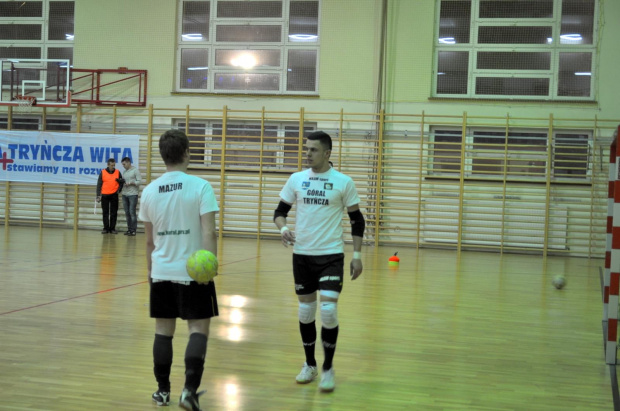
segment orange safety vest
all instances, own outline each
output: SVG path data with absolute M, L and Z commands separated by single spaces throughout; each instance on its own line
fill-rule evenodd
M 106 195 L 113 194 L 117 192 L 119 187 L 119 183 L 115 180 L 119 178 L 120 173 L 117 168 L 111 175 L 106 168 L 101 171 L 102 181 L 101 194 Z

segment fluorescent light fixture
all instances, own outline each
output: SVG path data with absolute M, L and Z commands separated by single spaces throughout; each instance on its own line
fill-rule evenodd
M 552 44 L 553 42 L 553 38 L 547 38 L 547 44 Z
M 236 67 L 240 67 L 244 69 L 250 69 L 256 66 L 257 62 L 255 58 L 252 54 L 246 53 L 242 53 L 231 60 L 231 64 Z
M 438 41 L 443 44 L 456 44 L 455 38 L 451 37 L 442 37 L 444 38 L 439 38 Z
M 203 39 L 202 34 L 198 33 L 190 33 L 186 34 L 182 34 L 182 39 L 186 41 L 202 41 Z
M 437 75 L 445 75 L 445 73 L 443 72 L 438 72 Z
M 74 34 L 65 34 L 66 40 L 74 40 Z
M 591 76 L 591 72 L 575 72 L 575 75 L 578 76 Z
M 208 66 L 204 66 L 206 67 L 188 67 L 187 70 L 190 71 L 204 70 L 208 70 Z
M 307 42 L 313 42 L 317 40 L 318 39 L 318 35 L 304 34 L 294 34 L 288 36 L 290 41 L 302 42 L 306 41 Z
M 561 39 L 572 41 L 580 41 L 583 39 L 581 35 L 579 34 L 565 34 L 560 36 Z

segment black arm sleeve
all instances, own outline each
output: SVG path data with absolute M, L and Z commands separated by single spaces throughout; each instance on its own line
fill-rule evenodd
M 280 201 L 275 211 L 274 212 L 274 222 L 277 217 L 282 217 L 286 218 L 292 206 L 282 201 Z
M 351 222 L 351 232 L 353 236 L 363 237 L 365 229 L 365 221 L 363 215 L 359 209 L 352 212 L 348 212 Z

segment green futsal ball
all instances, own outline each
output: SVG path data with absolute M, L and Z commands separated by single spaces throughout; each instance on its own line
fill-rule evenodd
M 189 257 L 186 263 L 187 274 L 194 280 L 199 283 L 208 283 L 217 275 L 218 265 L 217 257 L 211 252 L 207 250 L 197 250 Z
M 560 275 L 558 275 L 554 277 L 552 281 L 553 286 L 557 289 L 562 289 L 564 288 L 566 284 L 566 280 L 564 276 Z

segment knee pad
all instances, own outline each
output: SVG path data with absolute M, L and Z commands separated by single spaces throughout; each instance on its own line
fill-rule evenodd
M 321 298 L 326 297 L 337 300 L 339 298 L 340 292 L 333 290 L 321 290 L 319 291 Z
M 331 329 L 338 327 L 337 310 L 337 302 L 328 301 L 326 302 L 321 302 L 321 306 L 320 310 L 321 314 L 322 325 L 324 328 Z
M 312 302 L 299 302 L 299 308 L 298 313 L 299 317 L 299 321 L 304 324 L 308 324 L 315 321 L 317 305 L 317 301 L 316 300 Z

